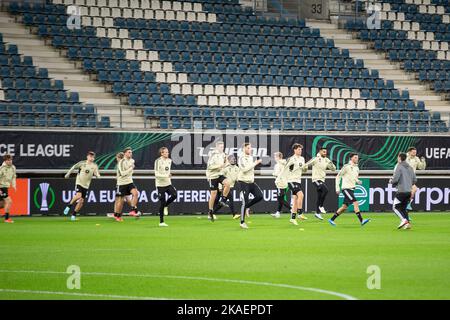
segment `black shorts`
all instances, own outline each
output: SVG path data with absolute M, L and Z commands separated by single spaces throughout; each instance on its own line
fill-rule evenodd
M 219 184 L 222 184 L 225 179 L 226 181 L 226 177 L 222 175 L 217 178 L 213 179 L 209 179 L 209 184 L 210 190 L 219 190 Z
M 316 188 L 320 188 L 323 184 L 324 186 L 324 182 L 320 180 L 315 180 L 317 181 L 313 181 L 313 185 L 314 184 Z
M 328 187 L 326 185 L 324 181 L 320 180 L 317 180 L 313 182 L 314 186 L 315 186 L 317 191 L 322 190 L 328 191 Z
M 251 203 L 254 204 L 259 201 L 263 199 L 263 193 L 259 186 L 255 183 L 248 183 L 240 181 L 239 180 L 240 197 L 242 201 L 242 206 L 248 208 L 247 204 Z M 251 194 L 253 195 L 253 199 L 251 201 L 249 198 L 250 193 Z
M 79 185 L 76 185 L 75 191 L 77 192 L 75 193 L 81 193 L 82 197 L 82 198 L 86 198 L 88 190 L 88 189 L 85 188 Z
M 163 187 L 157 187 L 158 196 L 159 200 L 164 199 L 165 199 L 167 193 L 169 196 L 176 197 L 177 195 L 177 190 L 171 185 Z
M 134 183 L 129 183 L 131 184 L 117 186 L 116 191 L 116 197 L 124 197 L 130 195 L 131 195 L 131 191 L 134 189 L 137 189 Z
M 303 192 L 303 188 L 301 183 L 297 182 L 289 182 L 288 185 L 289 190 L 295 195 L 301 191 Z
M 8 192 L 8 188 L 0 188 L 0 200 L 3 199 L 5 199 L 9 197 Z
M 406 193 L 402 193 L 396 192 L 394 200 L 394 206 L 398 206 L 402 208 L 406 208 L 411 198 L 411 192 Z
M 344 204 L 349 205 L 350 205 L 357 201 L 357 200 L 354 194 L 354 189 L 343 189 L 342 192 L 344 196 Z

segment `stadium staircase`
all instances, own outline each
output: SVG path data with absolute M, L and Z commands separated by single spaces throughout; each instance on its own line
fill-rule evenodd
M 392 80 L 396 89 L 401 90 L 408 90 L 410 94 L 410 98 L 416 101 L 424 101 L 426 109 L 428 110 L 442 113 L 442 119 L 448 122 L 449 118 L 448 112 L 450 109 L 450 101 L 445 100 L 445 96 L 438 93 L 430 89 L 426 84 L 422 83 L 418 80 L 418 74 L 413 72 L 409 72 L 401 68 L 400 62 L 391 61 L 386 57 L 386 53 L 377 51 L 373 49 L 373 45 L 365 41 L 360 40 L 355 34 L 350 31 L 340 28 L 337 23 L 331 22 L 309 20 L 305 24 L 312 28 L 319 28 L 322 36 L 327 39 L 333 39 L 336 47 L 348 50 L 351 57 L 358 59 L 363 59 L 365 67 L 371 70 L 378 70 L 381 77 L 387 80 Z
M 31 57 L 34 66 L 47 69 L 49 78 L 63 81 L 64 89 L 70 92 L 77 92 L 81 103 L 95 105 L 98 117 L 109 117 L 109 125 L 113 127 L 135 128 L 140 129 L 144 127 L 144 119 L 138 110 L 130 109 L 128 105 L 122 104 L 120 98 L 107 91 L 106 86 L 100 82 L 91 80 L 89 75 L 81 68 L 79 63 L 75 63 L 64 56 L 63 50 L 55 48 L 33 33 L 33 28 L 29 28 L 22 24 L 15 21 L 14 17 L 5 11 L 0 11 L 0 34 L 2 35 L 4 43 L 17 45 L 19 55 Z M 0 86 L 0 100 L 4 100 L 4 94 L 2 94 Z

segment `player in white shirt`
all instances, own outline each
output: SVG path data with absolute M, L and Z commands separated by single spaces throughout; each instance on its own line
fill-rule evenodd
M 156 159 L 154 163 L 155 181 L 155 185 L 157 189 L 158 193 L 158 197 L 160 204 L 159 212 L 160 220 L 159 227 L 165 227 L 169 226 L 164 222 L 164 216 L 168 215 L 168 211 L 169 205 L 175 201 L 177 197 L 177 190 L 173 187 L 171 179 L 171 169 L 172 161 L 169 157 L 169 151 L 167 147 L 161 147 L 159 150 L 160 157 Z M 165 198 L 167 194 L 169 197 Z
M 228 159 L 228 163 L 223 170 L 223 174 L 226 178 L 229 184 L 230 188 L 228 195 L 228 206 L 232 215 L 233 219 L 239 219 L 240 216 L 235 209 L 233 198 L 233 190 L 237 181 L 239 173 L 239 168 L 236 162 L 236 159 L 234 155 L 229 155 L 227 159 Z M 223 207 L 220 203 L 219 199 L 223 190 L 223 186 L 219 185 L 218 195 L 216 198 L 213 213 L 213 217 L 216 221 L 217 218 L 215 214 Z
M 116 199 L 114 207 L 114 217 L 116 221 L 121 222 L 123 221 L 122 214 L 123 205 L 127 197 L 132 196 L 131 201 L 131 209 L 132 209 L 129 213 L 130 216 L 139 217 L 141 214 L 137 207 L 138 199 L 138 190 L 135 185 L 133 181 L 133 174 L 135 166 L 135 162 L 132 157 L 133 153 L 131 148 L 127 147 L 123 152 L 124 156 L 119 162 L 117 166 L 116 175 L 117 182 L 116 189 Z
M 240 156 L 238 162 L 239 168 L 238 181 L 240 189 L 240 195 L 242 202 L 241 208 L 240 227 L 244 229 L 249 229 L 245 221 L 245 216 L 249 214 L 250 207 L 251 207 L 263 199 L 263 194 L 261 190 L 254 180 L 254 168 L 263 161 L 261 159 L 253 160 L 252 154 L 252 147 L 250 143 L 244 143 L 241 158 Z M 252 194 L 254 198 L 250 201 L 249 197 L 250 194 Z
M 295 143 L 292 147 L 294 154 L 288 159 L 286 164 L 283 168 L 279 176 L 276 180 L 276 183 L 280 183 L 287 182 L 289 190 L 292 192 L 293 202 L 291 210 L 291 215 L 290 224 L 298 225 L 296 218 L 298 217 L 304 220 L 308 219 L 303 215 L 303 202 L 304 196 L 302 182 L 302 174 L 307 171 L 307 167 L 304 167 L 305 163 L 305 159 L 301 156 L 303 148 L 302 144 Z
M 230 185 L 228 179 L 223 175 L 223 171 L 227 164 L 227 156 L 224 151 L 224 144 L 221 140 L 215 143 L 215 149 L 211 151 L 207 164 L 206 175 L 209 184 L 210 190 L 210 198 L 208 204 L 208 217 L 212 222 L 215 219 L 214 208 L 216 200 L 216 197 L 219 197 L 219 205 L 229 207 L 228 201 L 229 203 L 228 195 L 230 191 Z M 220 195 L 218 194 L 220 183 L 222 186 L 222 191 Z
M 349 157 L 350 157 L 349 163 L 343 166 L 336 177 L 336 192 L 339 196 L 341 189 L 344 196 L 344 202 L 342 206 L 338 209 L 332 218 L 328 220 L 332 226 L 336 226 L 335 219 L 340 215 L 345 212 L 348 207 L 353 204 L 355 213 L 357 216 L 362 226 L 368 223 L 371 219 L 363 219 L 359 209 L 359 204 L 354 194 L 354 191 L 356 187 L 356 184 L 361 185 L 362 183 L 359 179 L 359 171 L 358 162 L 359 158 L 358 154 L 354 153 L 350 153 Z
M 275 180 L 275 184 L 277 188 L 277 211 L 270 215 L 275 218 L 280 217 L 283 206 L 287 208 L 290 212 L 291 208 L 290 203 L 286 199 L 287 195 L 288 185 L 286 181 Z M 276 163 L 274 167 L 273 174 L 272 174 L 275 178 L 279 177 L 283 169 L 286 164 L 286 160 L 283 158 L 283 154 L 280 152 L 274 152 L 274 158 Z
M 418 157 L 417 154 L 417 150 L 415 147 L 411 147 L 408 149 L 406 162 L 413 168 L 414 172 L 417 170 L 425 170 L 426 166 L 426 161 L 424 157 Z M 411 197 L 410 201 L 407 206 L 407 210 L 412 210 L 411 204 L 414 198 L 417 191 L 417 186 L 414 184 L 412 187 Z
M 327 157 L 327 152 L 326 148 L 319 148 L 319 152 L 315 158 L 313 158 L 304 165 L 307 167 L 312 166 L 312 182 L 316 188 L 317 192 L 317 196 L 316 209 L 315 217 L 319 219 L 319 220 L 323 220 L 321 213 L 325 214 L 326 212 L 325 208 L 323 207 L 325 199 L 328 193 L 328 189 L 325 183 L 326 174 L 326 170 L 336 171 L 336 168 L 332 161 Z

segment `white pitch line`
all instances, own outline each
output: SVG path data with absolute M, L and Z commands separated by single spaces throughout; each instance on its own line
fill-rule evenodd
M 42 295 L 58 295 L 84 297 L 92 297 L 112 299 L 118 299 L 141 300 L 171 300 L 167 298 L 148 297 L 136 296 L 114 295 L 105 294 L 87 293 L 66 292 L 60 291 L 54 291 L 32 290 L 8 289 L 0 288 L 0 292 L 13 293 L 37 294 Z
M 348 300 L 359 300 L 356 298 L 346 294 L 318 288 L 307 287 L 285 284 L 266 282 L 262 282 L 245 280 L 229 279 L 213 278 L 189 276 L 162 275 L 142 274 L 111 273 L 97 272 L 81 272 L 81 275 L 104 276 L 130 277 L 153 278 L 181 279 L 186 280 L 191 280 L 206 281 L 228 283 L 248 284 L 252 285 L 284 288 L 302 291 L 307 291 L 325 294 L 334 296 Z M 68 274 L 64 272 L 50 271 L 22 270 L 0 270 L 0 273 L 30 273 L 53 274 Z

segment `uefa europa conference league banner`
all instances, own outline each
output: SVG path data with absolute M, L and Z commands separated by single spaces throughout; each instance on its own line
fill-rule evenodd
M 45 179 L 31 178 L 29 185 L 29 209 L 31 214 L 60 214 L 73 194 L 74 184 L 74 179 Z M 177 190 L 178 199 L 170 208 L 170 214 L 189 214 L 207 212 L 207 203 L 209 196 L 208 184 L 205 179 L 179 178 L 173 178 L 173 184 Z M 361 178 L 363 184 L 356 189 L 355 194 L 363 211 L 391 211 L 394 193 L 392 186 L 387 184 L 387 179 L 375 178 Z M 418 185 L 420 189 L 416 196 L 416 202 L 413 206 L 416 211 L 427 211 L 448 210 L 450 198 L 450 178 L 438 179 L 420 178 Z M 94 179 L 87 197 L 87 203 L 81 212 L 86 213 L 94 213 L 100 215 L 113 212 L 113 204 L 115 197 L 115 179 Z M 153 179 L 135 179 L 135 183 L 140 191 L 139 205 L 141 212 L 157 214 L 158 210 L 158 201 Z M 255 180 L 263 191 L 264 200 L 254 207 L 254 212 L 274 212 L 276 208 L 276 190 L 272 179 L 260 178 Z M 338 197 L 335 192 L 334 179 L 327 179 L 326 183 L 330 191 L 324 206 L 332 213 L 343 201 L 343 197 Z M 305 207 L 308 212 L 315 211 L 316 192 L 311 180 L 307 178 L 305 188 Z M 234 190 L 234 200 L 237 211 L 239 209 L 240 203 L 238 191 Z M 224 208 L 220 212 L 229 213 L 229 208 Z
M 357 151 L 360 155 L 360 169 L 365 170 L 373 169 L 375 170 L 392 169 L 395 165 L 398 152 L 405 151 L 411 146 L 418 148 L 418 155 L 426 157 L 429 170 L 450 169 L 450 136 L 426 136 L 328 135 L 280 135 L 272 131 L 250 131 L 237 133 L 236 131 L 195 131 L 191 133 L 182 130 L 171 132 L 93 132 L 41 131 L 0 131 L 0 156 L 9 153 L 15 155 L 15 164 L 20 169 L 67 169 L 77 161 L 84 158 L 87 151 L 92 150 L 97 153 L 97 162 L 101 169 L 115 169 L 115 154 L 127 147 L 133 147 L 137 169 L 152 169 L 160 147 L 165 146 L 171 150 L 174 170 L 205 169 L 207 156 L 216 139 L 224 140 L 227 154 L 239 155 L 243 141 L 250 141 L 254 147 L 254 156 L 260 157 L 263 161 L 262 167 L 273 167 L 271 160 L 274 152 L 280 151 L 287 155 L 291 154 L 291 145 L 297 141 L 305 146 L 304 155 L 307 160 L 316 154 L 318 147 L 325 146 L 329 151 L 329 157 L 340 167 L 347 162 L 349 153 Z

